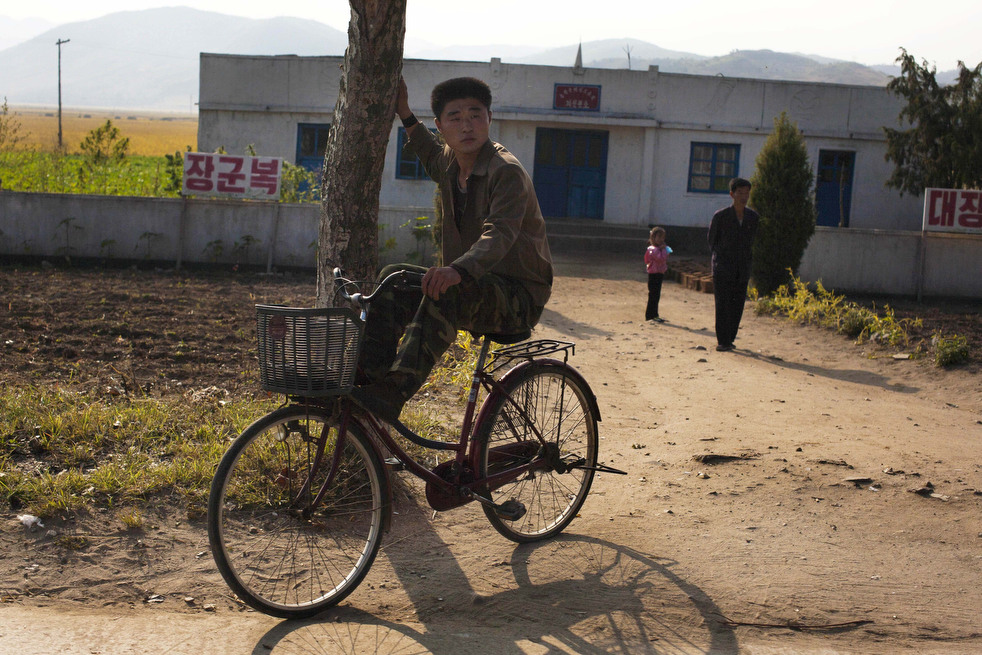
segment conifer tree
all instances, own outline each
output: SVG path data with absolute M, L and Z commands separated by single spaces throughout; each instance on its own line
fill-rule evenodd
M 781 285 L 790 281 L 790 271 L 796 274 L 808 242 L 815 230 L 816 212 L 812 191 L 813 173 L 808 158 L 804 137 L 785 113 L 774 119 L 774 128 L 757 157 L 749 205 L 761 215 L 754 247 L 752 271 L 753 284 L 761 295 L 769 295 Z

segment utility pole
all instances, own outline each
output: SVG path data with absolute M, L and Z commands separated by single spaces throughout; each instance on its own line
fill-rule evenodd
M 58 50 L 58 149 L 61 150 L 63 145 L 62 130 L 62 105 L 61 82 L 61 45 L 70 42 L 70 39 L 63 40 L 59 39 L 56 43 Z

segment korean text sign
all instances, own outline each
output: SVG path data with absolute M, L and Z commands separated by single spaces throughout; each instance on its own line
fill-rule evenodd
M 212 153 L 192 153 L 185 153 L 183 176 L 182 195 L 213 196 L 227 196 L 275 200 L 279 198 L 282 164 L 282 158 L 241 156 Z
M 556 84 L 554 88 L 554 109 L 568 109 L 584 111 L 599 111 L 601 87 L 597 85 Z
M 982 191 L 971 190 L 927 188 L 925 192 L 925 200 L 922 229 L 925 231 L 970 233 L 982 235 Z

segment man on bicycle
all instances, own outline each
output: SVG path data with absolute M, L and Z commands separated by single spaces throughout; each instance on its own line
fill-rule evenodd
M 418 157 L 427 173 L 439 186 L 443 216 L 440 265 L 426 269 L 405 264 L 384 267 L 378 279 L 398 270 L 425 271 L 420 292 L 391 291 L 377 297 L 370 308 L 360 362 L 361 375 L 353 394 L 356 401 L 381 419 L 391 423 L 397 419 L 405 402 L 419 389 L 442 354 L 454 343 L 458 329 L 477 333 L 516 334 L 534 327 L 551 292 L 553 269 L 544 223 L 531 178 L 516 157 L 489 138 L 492 92 L 487 84 L 475 78 L 454 78 L 438 84 L 431 93 L 431 107 L 445 146 L 415 118 L 409 107 L 407 85 L 401 79 L 395 107 L 409 138 L 407 147 Z

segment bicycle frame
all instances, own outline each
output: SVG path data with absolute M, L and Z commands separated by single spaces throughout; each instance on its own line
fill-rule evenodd
M 532 470 L 550 465 L 546 458 L 536 455 L 527 463 L 511 467 L 486 478 L 476 478 L 478 451 L 474 446 L 473 436 L 483 420 L 492 394 L 504 394 L 507 402 L 519 415 L 538 444 L 537 453 L 547 442 L 523 407 L 504 392 L 504 383 L 532 361 L 551 363 L 564 368 L 572 375 L 579 376 L 565 361 L 529 356 L 505 373 L 500 380 L 494 377 L 495 368 L 486 367 L 491 341 L 485 336 L 473 373 L 465 412 L 458 440 L 453 442 L 431 440 L 417 434 L 400 422 L 391 426 L 402 436 L 414 443 L 428 449 L 454 452 L 454 459 L 439 465 L 451 474 L 445 477 L 424 466 L 408 454 L 383 425 L 370 413 L 352 410 L 356 405 L 349 399 L 342 400 L 336 452 L 340 452 L 351 422 L 357 422 L 370 437 L 375 450 L 381 456 L 382 448 L 392 453 L 407 470 L 450 499 L 447 509 L 475 501 L 493 505 L 491 500 L 481 495 L 480 490 L 493 489 L 516 479 Z M 313 502 L 314 507 L 320 502 L 335 477 L 338 461 L 333 459 L 326 479 Z M 486 393 L 480 412 L 475 416 L 478 395 L 482 387 Z M 320 466 L 326 436 L 322 435 L 315 466 Z M 589 399 L 599 417 L 595 398 Z M 573 344 L 566 344 L 557 350 L 571 348 Z

